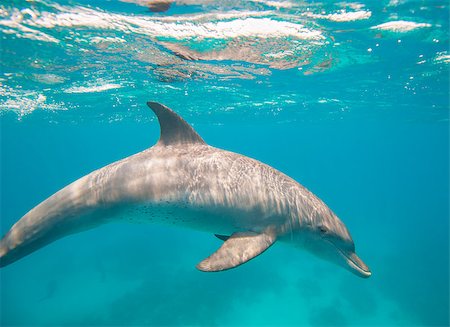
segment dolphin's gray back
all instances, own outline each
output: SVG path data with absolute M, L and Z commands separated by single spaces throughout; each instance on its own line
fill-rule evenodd
M 313 195 L 289 177 L 262 163 L 241 155 L 200 144 L 185 146 L 156 146 L 139 154 L 107 167 L 89 176 L 90 184 L 95 185 L 98 193 L 92 195 L 99 206 L 125 208 L 117 218 L 128 218 L 133 215 L 127 208 L 135 209 L 141 207 L 146 209 L 138 218 L 146 219 L 145 215 L 157 211 L 170 211 L 175 218 L 174 210 L 180 209 L 179 215 L 189 216 L 189 223 L 198 228 L 208 229 L 208 225 L 202 219 L 202 215 L 208 215 L 210 224 L 227 225 L 239 230 L 264 228 L 271 224 L 279 225 L 290 216 L 298 217 L 298 210 L 305 207 L 299 201 L 314 201 Z M 305 212 L 304 217 L 309 217 Z

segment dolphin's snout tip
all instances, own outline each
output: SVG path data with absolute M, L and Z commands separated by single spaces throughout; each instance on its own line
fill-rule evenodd
M 369 278 L 372 274 L 370 268 L 356 255 L 357 254 L 353 252 L 349 254 L 343 254 L 346 259 L 348 266 L 352 272 L 360 277 L 365 278 Z
M 361 277 L 365 278 L 369 278 L 372 274 L 372 273 L 370 269 L 356 254 L 357 253 L 352 253 L 349 257 L 350 261 L 356 266 L 354 271 Z
M 358 269 L 357 271 L 353 271 L 360 277 L 365 278 L 369 278 L 372 274 L 371 270 L 366 266 L 366 269 Z

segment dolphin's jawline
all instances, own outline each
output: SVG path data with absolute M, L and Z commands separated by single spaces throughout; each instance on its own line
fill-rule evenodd
M 336 247 L 338 250 L 341 256 L 345 259 L 349 266 L 353 269 L 362 277 L 363 277 L 367 278 L 371 276 L 371 272 L 367 266 L 366 265 L 366 269 L 356 262 L 353 257 L 347 254 L 343 251 L 340 249 Z M 355 256 L 357 255 L 353 253 L 351 253 Z M 359 260 L 362 262 L 361 258 Z
M 334 243 L 330 240 L 329 239 L 325 239 L 323 240 L 330 244 L 336 249 L 340 256 L 344 259 L 348 266 L 347 268 L 350 268 L 352 272 L 363 278 L 367 278 L 371 276 L 371 272 L 369 268 L 364 263 L 356 254 L 355 252 L 350 252 L 350 254 L 349 254 L 345 251 L 341 249 Z M 361 264 L 357 263 L 356 257 L 361 263 Z M 363 264 L 365 266 L 364 267 L 360 265 Z

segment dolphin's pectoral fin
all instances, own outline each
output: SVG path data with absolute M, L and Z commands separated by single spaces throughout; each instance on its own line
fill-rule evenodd
M 266 232 L 260 234 L 252 232 L 247 232 L 243 233 L 239 232 L 240 233 L 233 233 L 222 245 L 217 251 L 197 265 L 197 268 L 202 271 L 210 272 L 219 271 L 230 269 L 240 265 L 252 259 L 260 254 L 270 247 L 275 242 L 276 238 L 274 234 Z
M 160 138 L 158 144 L 166 145 L 183 144 L 191 144 L 195 143 L 200 144 L 206 144 L 203 140 L 189 124 L 177 114 L 169 108 L 156 102 L 147 102 L 147 105 L 153 110 L 157 117 L 160 124 Z
M 217 238 L 223 241 L 227 241 L 230 237 L 230 236 L 218 234 L 214 234 Z

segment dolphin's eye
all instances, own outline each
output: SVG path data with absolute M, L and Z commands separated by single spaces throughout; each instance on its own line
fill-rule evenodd
M 325 226 L 321 225 L 318 227 L 319 231 L 323 234 L 325 234 L 329 231 L 328 230 Z

